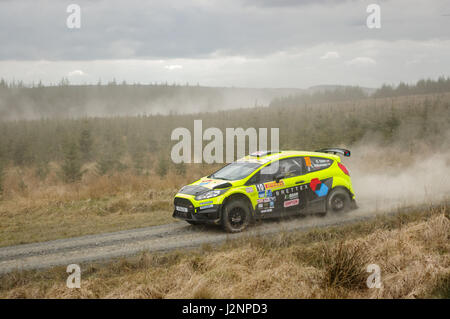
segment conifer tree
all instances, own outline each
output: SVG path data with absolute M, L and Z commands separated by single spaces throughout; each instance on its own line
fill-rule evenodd
M 71 141 L 67 141 L 63 146 L 64 158 L 62 166 L 62 170 L 63 176 L 64 181 L 68 183 L 72 183 L 80 180 L 82 176 L 80 156 L 78 146 L 75 142 Z
M 90 129 L 88 128 L 84 128 L 81 133 L 80 135 L 79 144 L 82 157 L 83 161 L 88 161 L 91 159 L 92 155 L 92 151 L 93 141 Z

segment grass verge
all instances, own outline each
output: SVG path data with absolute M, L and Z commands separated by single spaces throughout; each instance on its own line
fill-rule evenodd
M 117 260 L 104 264 L 90 264 L 82 265 L 81 289 L 67 289 L 66 284 L 67 274 L 64 267 L 58 267 L 43 271 L 27 271 L 11 273 L 0 277 L 0 298 L 7 298 L 448 298 L 450 261 L 449 254 L 449 239 L 450 231 L 449 210 L 446 204 L 437 207 L 389 216 L 378 217 L 373 220 L 346 225 L 313 230 L 306 232 L 281 233 L 271 236 L 251 236 L 229 241 L 217 247 L 206 245 L 200 249 L 165 253 L 143 253 L 134 258 Z M 366 286 L 368 264 L 376 264 L 380 266 L 382 287 L 370 289 Z
M 171 211 L 172 207 L 172 192 L 167 192 L 163 194 L 151 197 L 148 192 L 123 193 L 99 198 L 94 198 L 70 200 L 35 200 L 25 199 L 0 202 L 0 246 L 6 246 L 51 240 L 85 235 L 151 226 L 170 223 L 176 221 L 172 217 Z

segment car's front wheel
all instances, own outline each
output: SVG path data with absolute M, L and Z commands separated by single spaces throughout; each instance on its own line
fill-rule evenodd
M 235 233 L 243 231 L 248 225 L 250 221 L 250 212 L 249 208 L 247 204 L 244 200 L 233 200 L 226 204 L 223 210 L 222 223 L 223 228 L 228 232 Z
M 333 213 L 333 214 L 346 212 L 350 210 L 351 208 L 351 201 L 350 197 L 348 193 L 345 189 L 340 188 L 336 188 L 332 190 L 328 196 L 327 201 L 327 212 L 329 213 Z

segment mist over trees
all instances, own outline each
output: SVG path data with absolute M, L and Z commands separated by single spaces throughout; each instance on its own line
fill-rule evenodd
M 100 83 L 96 85 L 71 85 L 65 78 L 56 86 L 43 86 L 41 82 L 27 86 L 22 82 L 15 82 L 9 83 L 0 79 L 0 120 L 7 120 L 57 118 L 126 116 L 152 114 L 180 114 L 211 111 L 268 105 L 273 98 L 303 91 L 299 89 L 262 89 L 206 87 L 197 85 L 159 84 L 143 85 L 111 82 L 105 85 Z
M 410 85 L 402 82 L 396 86 L 390 85 L 384 85 L 374 93 L 373 97 L 389 97 L 409 95 L 428 94 L 433 93 L 437 93 L 450 92 L 450 77 L 440 77 L 436 80 L 428 79 L 422 79 L 418 81 L 415 85 Z
M 431 149 L 450 148 L 450 78 L 440 78 L 436 81 L 422 80 L 415 85 L 400 84 L 394 87 L 384 86 L 370 95 L 361 87 L 344 87 L 321 89 L 309 94 L 293 95 L 274 99 L 269 107 L 256 106 L 238 109 L 202 112 L 193 114 L 144 114 L 135 116 L 81 117 L 66 118 L 62 116 L 35 120 L 6 120 L 3 116 L 0 125 L 0 195 L 4 190 L 3 181 L 7 172 L 13 169 L 20 173 L 22 169 L 33 170 L 38 180 L 45 181 L 50 175 L 65 183 L 74 183 L 82 180 L 86 170 L 99 176 L 109 175 L 126 171 L 134 176 L 153 174 L 163 177 L 173 172 L 183 177 L 189 168 L 187 164 L 175 164 L 170 161 L 170 148 L 177 142 L 170 140 L 172 130 L 180 126 L 193 131 L 194 120 L 202 119 L 204 128 L 215 127 L 224 132 L 226 128 L 280 128 L 280 149 L 313 150 L 324 147 L 344 145 L 350 147 L 367 139 L 377 139 L 385 145 L 393 145 L 400 150 L 413 151 L 417 145 L 426 145 Z M 86 92 L 96 92 L 110 102 L 137 98 L 132 94 L 143 93 L 136 99 L 142 101 L 156 92 L 168 98 L 172 92 L 193 92 L 194 96 L 203 92 L 220 92 L 212 88 L 158 86 L 154 87 L 119 85 L 84 87 L 72 87 L 63 83 L 55 87 L 24 87 L 21 83 L 9 84 L 3 81 L 1 85 L 1 100 L 26 101 L 41 99 L 48 109 L 49 114 L 62 113 L 78 99 L 88 99 Z M 13 104 L 2 104 L 3 111 L 14 109 Z M 66 104 L 55 105 L 53 99 L 66 100 Z M 20 183 L 22 188 L 26 189 L 26 183 Z
M 450 92 L 450 78 L 441 77 L 436 80 L 426 79 L 419 81 L 413 85 L 401 83 L 397 86 L 385 85 L 378 89 L 372 89 L 348 86 L 318 86 L 307 89 L 234 88 L 206 87 L 198 85 L 181 84 L 152 84 L 148 85 L 120 83 L 113 81 L 103 85 L 100 81 L 97 85 L 71 85 L 67 79 L 62 79 L 56 86 L 43 86 L 41 82 L 27 85 L 20 81 L 9 83 L 2 79 L 0 81 L 0 120 L 17 120 L 28 119 L 100 117 L 107 117 L 166 114 L 182 114 L 202 112 L 209 112 L 263 106 L 295 106 L 318 103 L 350 101 L 372 97 L 377 98 L 424 94 Z
M 293 106 L 305 104 L 319 103 L 330 102 L 349 101 L 358 99 L 362 99 L 368 97 L 368 93 L 362 88 L 358 87 L 337 87 L 339 88 L 328 90 L 321 90 L 310 93 L 305 93 L 297 95 L 293 95 L 285 97 L 275 98 L 269 105 L 273 107 L 278 106 Z
M 320 89 L 289 96 L 275 98 L 270 104 L 270 106 L 289 106 L 302 105 L 316 103 L 336 102 L 343 101 L 351 101 L 369 97 L 378 98 L 394 97 L 412 95 L 416 95 L 438 93 L 450 92 L 450 77 L 440 77 L 436 80 L 428 79 L 421 79 L 415 84 L 407 84 L 403 82 L 397 85 L 389 85 L 385 84 L 380 88 L 375 90 L 371 90 L 355 86 L 331 86 L 327 89 Z
M 83 165 L 88 164 L 99 176 L 127 170 L 137 175 L 146 174 L 151 171 L 162 177 L 171 170 L 181 175 L 185 174 L 187 167 L 183 164 L 175 165 L 170 160 L 171 147 L 177 142 L 170 140 L 172 130 L 178 127 L 185 127 L 193 131 L 194 120 L 199 119 L 203 120 L 203 128 L 216 127 L 223 131 L 228 127 L 280 128 L 280 149 L 313 150 L 324 147 L 344 145 L 349 147 L 369 137 L 376 137 L 385 145 L 393 144 L 399 149 L 413 150 L 416 145 L 425 144 L 431 148 L 450 147 L 448 138 L 450 118 L 450 93 L 440 95 L 431 95 L 389 98 L 368 98 L 351 101 L 331 102 L 307 105 L 278 106 L 181 115 L 162 115 L 127 117 L 68 119 L 46 119 L 30 121 L 8 121 L 0 122 L 0 162 L 5 167 L 34 167 L 36 175 L 44 180 L 50 168 L 54 163 L 59 167 L 61 180 L 68 183 L 79 181 L 83 175 Z

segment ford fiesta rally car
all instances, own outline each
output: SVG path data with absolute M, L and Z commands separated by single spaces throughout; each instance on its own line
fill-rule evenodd
M 227 232 L 239 232 L 245 229 L 251 220 L 286 216 L 305 213 L 340 213 L 356 207 L 354 193 L 348 170 L 341 162 L 340 157 L 334 154 L 350 156 L 350 151 L 337 148 L 331 148 L 312 152 L 289 151 L 273 152 L 256 152 L 225 166 L 214 173 L 180 189 L 175 196 L 173 217 L 185 220 L 191 224 L 213 223 L 222 225 Z

